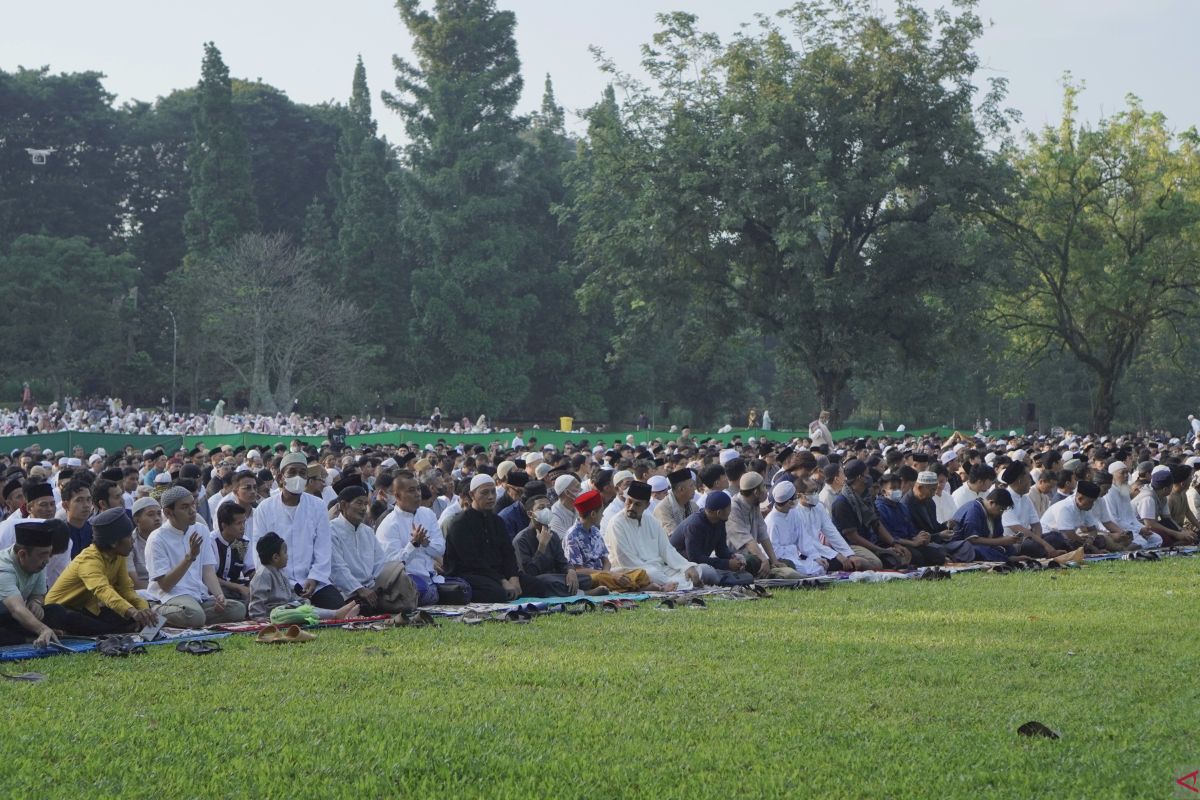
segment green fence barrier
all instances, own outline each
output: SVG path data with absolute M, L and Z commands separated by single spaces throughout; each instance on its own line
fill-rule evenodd
M 46 434 L 0 437 L 0 451 L 6 452 L 38 445 L 45 451 L 69 453 L 78 445 L 88 454 L 101 447 L 111 454 L 131 446 L 138 452 L 161 447 L 167 452 L 183 449 L 189 450 L 202 443 L 210 449 L 226 445 L 251 448 L 268 448 L 298 439 L 308 444 L 319 445 L 327 436 L 296 436 L 253 433 L 189 436 L 168 435 L 150 436 L 64 431 Z M 413 443 L 420 447 L 442 441 L 452 445 L 480 445 L 487 447 L 494 442 L 510 443 L 516 433 L 458 434 L 411 431 L 394 431 L 346 437 L 347 446 L 356 448 L 364 444 L 379 445 Z M 546 430 L 525 430 L 524 439 L 527 444 L 535 440 L 540 447 L 550 443 L 560 449 L 568 442 L 576 444 L 586 439 L 591 445 L 623 443 L 631 437 L 635 445 L 657 439 L 667 443 L 680 435 L 669 431 L 632 431 L 593 433 L 574 433 Z M 780 442 L 807 436 L 807 431 L 741 429 L 725 434 L 700 432 L 691 435 L 697 441 L 715 439 L 727 444 L 734 436 L 740 436 L 744 444 L 750 437 Z M 836 441 L 868 438 L 937 435 L 943 438 L 953 435 L 954 429 L 942 427 L 910 430 L 903 432 L 882 432 L 866 429 L 850 428 L 831 431 Z M 966 435 L 974 435 L 969 431 L 961 431 Z

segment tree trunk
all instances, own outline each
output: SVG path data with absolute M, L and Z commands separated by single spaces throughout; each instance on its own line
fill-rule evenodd
M 845 390 L 852 373 L 848 366 L 844 368 L 816 369 L 812 370 L 817 393 L 822 409 L 830 412 L 829 428 L 833 429 L 840 425 L 843 417 L 842 406 L 839 401 Z
M 1092 403 L 1091 433 L 1108 434 L 1116 411 L 1115 389 L 1119 377 L 1118 370 L 1114 367 L 1107 366 L 1103 369 L 1097 371 L 1098 381 Z

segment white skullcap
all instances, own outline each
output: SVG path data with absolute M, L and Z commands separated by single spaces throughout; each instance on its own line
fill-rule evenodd
M 527 466 L 535 464 L 544 461 L 543 455 L 537 451 L 531 451 L 526 456 L 525 461 Z
M 153 483 L 163 485 L 171 483 L 171 475 L 167 472 L 161 472 L 156 475 Z
M 483 473 L 475 475 L 471 480 L 470 485 L 470 491 L 473 492 L 481 487 L 488 486 L 495 486 L 495 481 L 491 476 Z
M 576 477 L 573 475 L 564 474 L 559 476 L 555 481 L 554 486 L 555 493 L 559 495 L 563 494 L 573 483 L 577 481 Z
M 509 472 L 515 468 L 515 462 L 511 460 L 505 460 L 498 465 L 496 471 L 497 476 L 502 479 L 506 478 Z
M 782 504 L 787 502 L 795 496 L 796 492 L 795 484 L 791 481 L 787 480 L 782 480 L 772 488 L 771 492 L 772 498 L 777 504 Z
M 618 485 L 624 481 L 636 479 L 633 472 L 628 470 L 619 470 L 613 477 L 613 484 Z
M 652 492 L 656 493 L 666 491 L 670 488 L 670 484 L 667 478 L 661 475 L 655 475 L 650 478 L 648 482 Z
M 939 458 L 941 465 L 947 465 L 958 457 L 956 452 L 952 450 L 949 450 L 942 453 Z
M 592 448 L 592 454 L 597 455 L 605 453 L 606 451 L 603 445 L 597 445 Z
M 535 470 L 535 476 L 539 479 L 544 478 L 552 469 L 550 465 L 545 463 L 539 463 Z
M 98 462 L 103 461 L 103 457 L 95 452 L 89 457 L 88 462 L 90 464 Z
M 985 463 L 991 466 L 997 457 L 995 452 L 988 452 L 984 458 Z
M 1023 449 L 1018 449 L 1012 453 L 1011 457 L 1017 461 L 1023 461 L 1027 456 L 1027 452 Z
M 729 462 L 739 457 L 739 455 L 737 451 L 733 449 L 725 449 L 720 452 L 719 457 L 719 462 L 722 467 Z
M 82 459 L 72 457 L 68 459 L 68 466 L 75 467 L 77 468 L 82 466 Z
M 261 453 L 255 449 L 251 449 L 246 453 L 246 458 L 252 460 L 261 458 Z
M 140 512 L 148 508 L 159 508 L 160 506 L 159 502 L 153 498 L 148 496 L 146 497 L 141 497 L 134 502 L 131 511 L 132 515 L 136 516 Z
M 384 469 L 389 469 L 397 466 L 397 461 L 393 458 L 390 457 L 381 462 L 380 466 Z
M 69 466 L 70 457 L 60 457 L 57 463 L 59 467 L 64 467 Z
M 923 471 L 918 474 L 916 483 L 922 485 L 936 485 L 938 482 L 938 478 L 937 474 L 931 471 Z
M 1156 475 L 1167 473 L 1169 474 L 1171 470 L 1169 466 L 1160 464 L 1154 467 L 1151 472 L 1152 477 Z

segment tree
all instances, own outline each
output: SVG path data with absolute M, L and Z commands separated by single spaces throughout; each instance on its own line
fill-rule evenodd
M 398 301 L 404 294 L 405 284 L 396 232 L 397 200 L 388 182 L 393 169 L 393 161 L 388 144 L 376 135 L 365 71 L 361 58 L 356 62 L 348 111 L 344 116 L 336 146 L 336 168 L 330 177 L 334 200 L 334 223 L 337 233 L 336 255 L 338 263 L 337 276 L 343 295 L 357 303 L 367 313 L 367 324 L 381 336 L 391 339 L 397 329 Z
M 68 238 L 78 236 L 112 251 L 119 249 L 123 200 L 129 175 L 120 165 L 122 127 L 118 113 L 112 107 L 113 96 L 102 87 L 100 72 L 50 75 L 48 67 L 37 69 L 20 68 L 14 73 L 0 71 L 0 173 L 0 252 L 24 233 Z M 54 149 L 43 164 L 34 164 L 25 148 Z
M 66 396 L 68 389 L 90 393 L 121 392 L 125 389 L 126 318 L 133 304 L 128 291 L 134 286 L 135 274 L 130 256 L 109 254 L 78 236 L 67 239 L 24 234 L 13 243 L 8 253 L 0 257 L 0 281 L 12 289 L 15 312 L 0 319 L 0 335 L 6 343 L 5 376 L 48 386 L 57 399 Z
M 539 311 L 535 302 L 517 288 L 522 283 L 520 202 L 515 202 L 521 122 L 512 115 L 523 85 L 514 37 L 515 17 L 511 12 L 497 11 L 493 0 L 436 0 L 433 13 L 423 11 L 418 0 L 399 0 L 397 7 L 414 40 L 415 64 L 394 57 L 397 93 L 384 95 L 385 104 L 403 116 L 410 141 L 404 152 L 408 168 L 401 176 L 401 231 L 413 256 L 411 333 L 415 358 L 411 373 L 423 392 L 422 400 L 473 415 L 479 409 L 493 416 L 517 408 L 529 395 L 528 367 L 532 360 L 520 334 L 529 314 Z
M 999 298 L 998 312 L 1018 348 L 1036 357 L 1056 349 L 1070 354 L 1091 372 L 1096 381 L 1091 410 L 1090 430 L 1107 434 L 1117 411 L 1117 387 L 1149 332 L 1157 326 L 1179 338 L 1177 324 L 1194 313 L 1200 281 L 1200 193 L 1200 160 L 1197 156 L 1197 135 L 1193 129 L 1177 139 L 1167 128 L 1163 115 L 1145 111 L 1136 97 L 1129 96 L 1127 109 L 1090 127 L 1076 120 L 1078 87 L 1066 85 L 1062 123 L 1030 136 L 1025 150 L 1008 150 L 1018 181 L 1009 202 L 985 208 L 997 231 L 1010 243 L 1015 270 L 1010 288 Z
M 204 257 L 227 246 L 240 236 L 258 229 L 258 215 L 253 193 L 247 141 L 232 106 L 232 88 L 228 70 L 216 45 L 205 43 L 193 139 L 188 156 L 188 170 L 191 176 L 190 205 L 183 222 L 188 252 L 192 257 Z
M 604 62 L 628 97 L 622 109 L 606 97 L 603 113 L 620 118 L 605 137 L 590 142 L 593 170 L 609 178 L 585 180 L 574 188 L 580 233 L 576 246 L 596 291 L 612 296 L 620 309 L 667 303 L 672 315 L 707 306 L 718 296 L 726 313 L 706 312 L 717 336 L 749 320 L 809 370 L 822 405 L 844 414 L 854 403 L 843 400 L 850 378 L 889 350 L 920 358 L 924 332 L 944 319 L 943 293 L 978 279 L 977 265 L 964 258 L 961 222 L 970 198 L 996 190 L 1000 176 L 983 149 L 983 133 L 974 112 L 976 56 L 971 47 L 983 27 L 967 2 L 956 17 L 940 12 L 932 18 L 911 2 L 899 2 L 892 22 L 862 0 L 798 3 L 778 16 L 791 30 L 762 17 L 759 35 L 739 34 L 729 46 L 695 28 L 695 16 L 679 13 L 659 16 L 664 28 L 644 50 L 643 65 L 657 86 L 651 91 Z M 995 85 L 984 103 L 984 120 L 1002 126 L 995 108 L 1003 89 Z
M 218 340 L 217 357 L 237 376 L 236 385 L 248 391 L 251 410 L 269 413 L 290 407 L 291 398 L 334 389 L 353 381 L 374 352 L 357 338 L 345 335 L 343 324 L 354 321 L 359 311 L 348 301 L 340 299 L 324 278 L 316 273 L 311 252 L 294 247 L 285 234 L 252 234 L 241 237 L 207 263 L 210 271 L 210 291 L 206 294 L 204 334 Z

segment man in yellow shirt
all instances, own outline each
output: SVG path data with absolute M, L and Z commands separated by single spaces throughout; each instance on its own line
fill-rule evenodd
M 135 591 L 128 570 L 126 559 L 133 547 L 133 525 L 123 508 L 112 508 L 92 518 L 93 543 L 81 551 L 58 578 L 46 596 L 45 621 L 51 627 L 73 634 L 91 636 L 128 632 L 157 622 L 157 615 Z

